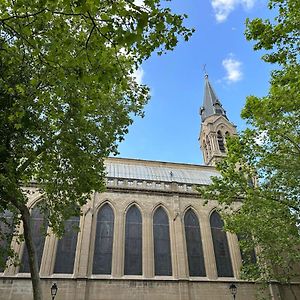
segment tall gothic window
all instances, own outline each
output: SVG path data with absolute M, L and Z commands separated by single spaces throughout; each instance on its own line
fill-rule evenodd
M 137 206 L 133 205 L 128 211 L 126 215 L 125 236 L 125 258 L 124 275 L 142 275 L 142 217 L 140 212 Z
M 154 247 L 155 271 L 155 275 L 172 275 L 172 271 L 171 254 L 170 245 L 169 222 L 168 217 L 165 211 L 161 206 L 154 212 L 153 223 Z
M 206 276 L 205 266 L 204 261 L 202 245 L 200 229 L 198 219 L 195 213 L 190 209 L 185 213 L 184 220 L 185 231 L 187 251 L 189 271 L 189 276 Z
M 0 247 L 3 252 L 1 252 L 0 259 L 0 272 L 4 272 L 5 268 L 5 264 L 8 257 L 8 252 L 10 245 L 12 237 L 13 231 L 14 231 L 13 218 L 12 212 L 8 211 L 10 210 L 5 210 L 0 216 Z
M 43 253 L 45 240 L 45 234 L 47 230 L 48 225 L 38 206 L 35 206 L 32 211 L 31 214 L 32 233 L 33 241 L 36 251 L 37 256 L 38 268 L 40 268 L 41 261 Z M 30 272 L 29 265 L 29 260 L 27 248 L 25 245 L 22 258 L 22 262 L 20 268 L 20 272 L 26 273 Z
M 79 225 L 79 220 L 80 220 L 78 216 L 72 217 L 65 221 L 64 226 L 65 226 L 65 230 L 64 234 L 62 238 L 58 240 L 56 255 L 55 265 L 54 269 L 54 273 L 58 273 L 71 274 L 73 273 L 77 242 Z
M 99 211 L 97 217 L 96 233 L 94 250 L 93 267 L 93 274 L 111 274 L 112 258 L 113 245 L 114 225 L 114 214 L 112 209 L 109 204 L 105 204 Z
M 223 231 L 224 224 L 219 214 L 215 211 L 211 214 L 210 221 L 211 229 L 212 233 L 213 243 L 215 255 L 217 268 L 217 272 L 219 277 L 233 277 L 233 273 L 230 254 L 228 244 L 226 233 L 227 232 Z
M 219 130 L 217 133 L 217 139 L 219 147 L 219 150 L 223 153 L 227 152 L 225 151 L 224 138 L 221 132 Z
M 256 264 L 257 260 L 256 255 L 254 248 L 242 249 L 240 246 L 240 252 L 243 264 Z M 243 234 L 238 234 L 237 237 L 240 244 L 247 241 L 251 240 L 252 238 L 247 235 Z

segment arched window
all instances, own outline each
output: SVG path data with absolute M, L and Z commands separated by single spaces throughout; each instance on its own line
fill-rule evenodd
M 96 233 L 94 251 L 93 265 L 93 269 L 92 274 L 111 274 L 112 258 L 113 245 L 114 225 L 114 214 L 112 209 L 109 204 L 105 204 L 99 211 L 97 217 Z
M 48 225 L 38 206 L 35 206 L 32 211 L 31 213 L 32 235 L 33 241 L 36 251 L 37 256 L 38 268 L 40 268 L 41 261 L 43 253 L 45 240 L 45 234 L 47 230 Z M 20 268 L 20 272 L 26 273 L 30 272 L 29 265 L 29 260 L 27 248 L 25 245 L 22 258 L 22 262 Z
M 77 215 L 76 217 L 72 217 L 65 221 L 64 226 L 65 226 L 65 230 L 64 234 L 62 238 L 58 240 L 56 255 L 55 265 L 54 269 L 54 273 L 58 273 L 71 274 L 73 273 L 75 257 L 79 225 L 79 218 Z
M 142 217 L 140 211 L 134 204 L 128 211 L 126 215 L 125 236 L 125 258 L 124 275 L 142 275 Z
M 155 275 L 172 275 L 172 271 L 171 254 L 170 245 L 169 222 L 168 217 L 165 211 L 161 206 L 154 212 L 153 223 L 154 247 L 155 272 Z
M 189 276 L 206 276 L 205 266 L 204 261 L 202 245 L 200 229 L 198 219 L 195 213 L 190 209 L 185 213 L 184 220 L 185 232 L 187 251 L 189 271 Z
M 217 268 L 217 272 L 219 277 L 233 277 L 233 274 L 231 261 L 228 244 L 226 233 L 227 232 L 223 231 L 224 224 L 219 214 L 215 211 L 211 214 L 210 221 L 211 229 L 212 233 L 213 243 L 215 255 Z
M 0 256 L 0 272 L 4 272 L 6 260 L 8 259 L 11 240 L 14 232 L 13 216 L 12 212 L 8 210 L 5 210 L 4 212 L 0 214 L 0 251 L 1 249 Z
M 221 132 L 219 130 L 217 133 L 217 139 L 219 147 L 219 150 L 223 153 L 227 152 L 225 151 L 224 138 Z
M 210 140 L 208 136 L 206 136 L 206 140 L 207 150 L 206 148 L 207 152 L 207 158 L 209 158 L 210 157 L 212 152 Z
M 241 246 L 240 248 L 240 252 L 243 264 L 256 264 L 257 260 L 256 255 L 254 248 L 250 247 L 242 250 Z M 238 234 L 237 237 L 240 245 L 241 243 L 246 244 L 248 247 L 248 245 L 247 241 L 252 240 L 252 237 L 248 235 L 242 234 Z
M 211 151 L 211 145 L 210 140 L 208 136 L 206 136 L 206 141 L 207 147 L 209 154 Z

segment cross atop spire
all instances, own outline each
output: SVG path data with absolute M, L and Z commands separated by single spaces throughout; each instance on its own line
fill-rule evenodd
M 217 97 L 215 92 L 210 83 L 208 79 L 208 75 L 205 71 L 205 79 L 204 96 L 203 105 L 200 109 L 200 113 L 202 121 L 202 122 L 208 117 L 214 115 L 223 115 L 227 120 L 226 112 L 223 108 L 222 105 Z

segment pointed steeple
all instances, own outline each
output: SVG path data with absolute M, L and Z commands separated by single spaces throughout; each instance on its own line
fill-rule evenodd
M 200 109 L 200 113 L 202 121 L 203 122 L 207 117 L 215 115 L 223 115 L 227 120 L 226 112 L 223 108 L 222 105 L 217 97 L 215 92 L 210 83 L 208 79 L 208 75 L 206 73 L 205 76 L 205 81 L 204 94 L 203 105 Z
M 208 79 L 208 75 L 205 73 L 205 82 L 204 97 L 203 106 L 200 110 L 201 120 L 202 118 L 200 133 L 199 137 L 200 145 L 203 153 L 204 161 L 206 165 L 214 166 L 219 161 L 226 156 L 226 136 L 236 135 L 236 128 L 234 124 L 229 121 L 226 115 L 226 112 L 223 108 L 221 103 L 217 97 L 215 92 L 212 87 Z

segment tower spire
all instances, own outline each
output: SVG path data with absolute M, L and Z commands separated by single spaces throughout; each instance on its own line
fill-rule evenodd
M 218 98 L 210 82 L 209 83 L 208 75 L 205 70 L 205 79 L 204 94 L 203 105 L 200 109 L 200 113 L 202 121 L 202 122 L 207 118 L 214 115 L 223 115 L 227 120 L 226 112 L 223 108 L 221 103 Z
M 226 135 L 236 135 L 236 129 L 235 125 L 230 122 L 227 117 L 226 113 L 213 88 L 209 81 L 208 76 L 205 69 L 205 77 L 204 94 L 203 105 L 200 109 L 201 121 L 201 127 L 199 139 L 201 148 L 203 153 L 204 161 L 206 165 L 216 165 L 216 163 L 226 156 Z

